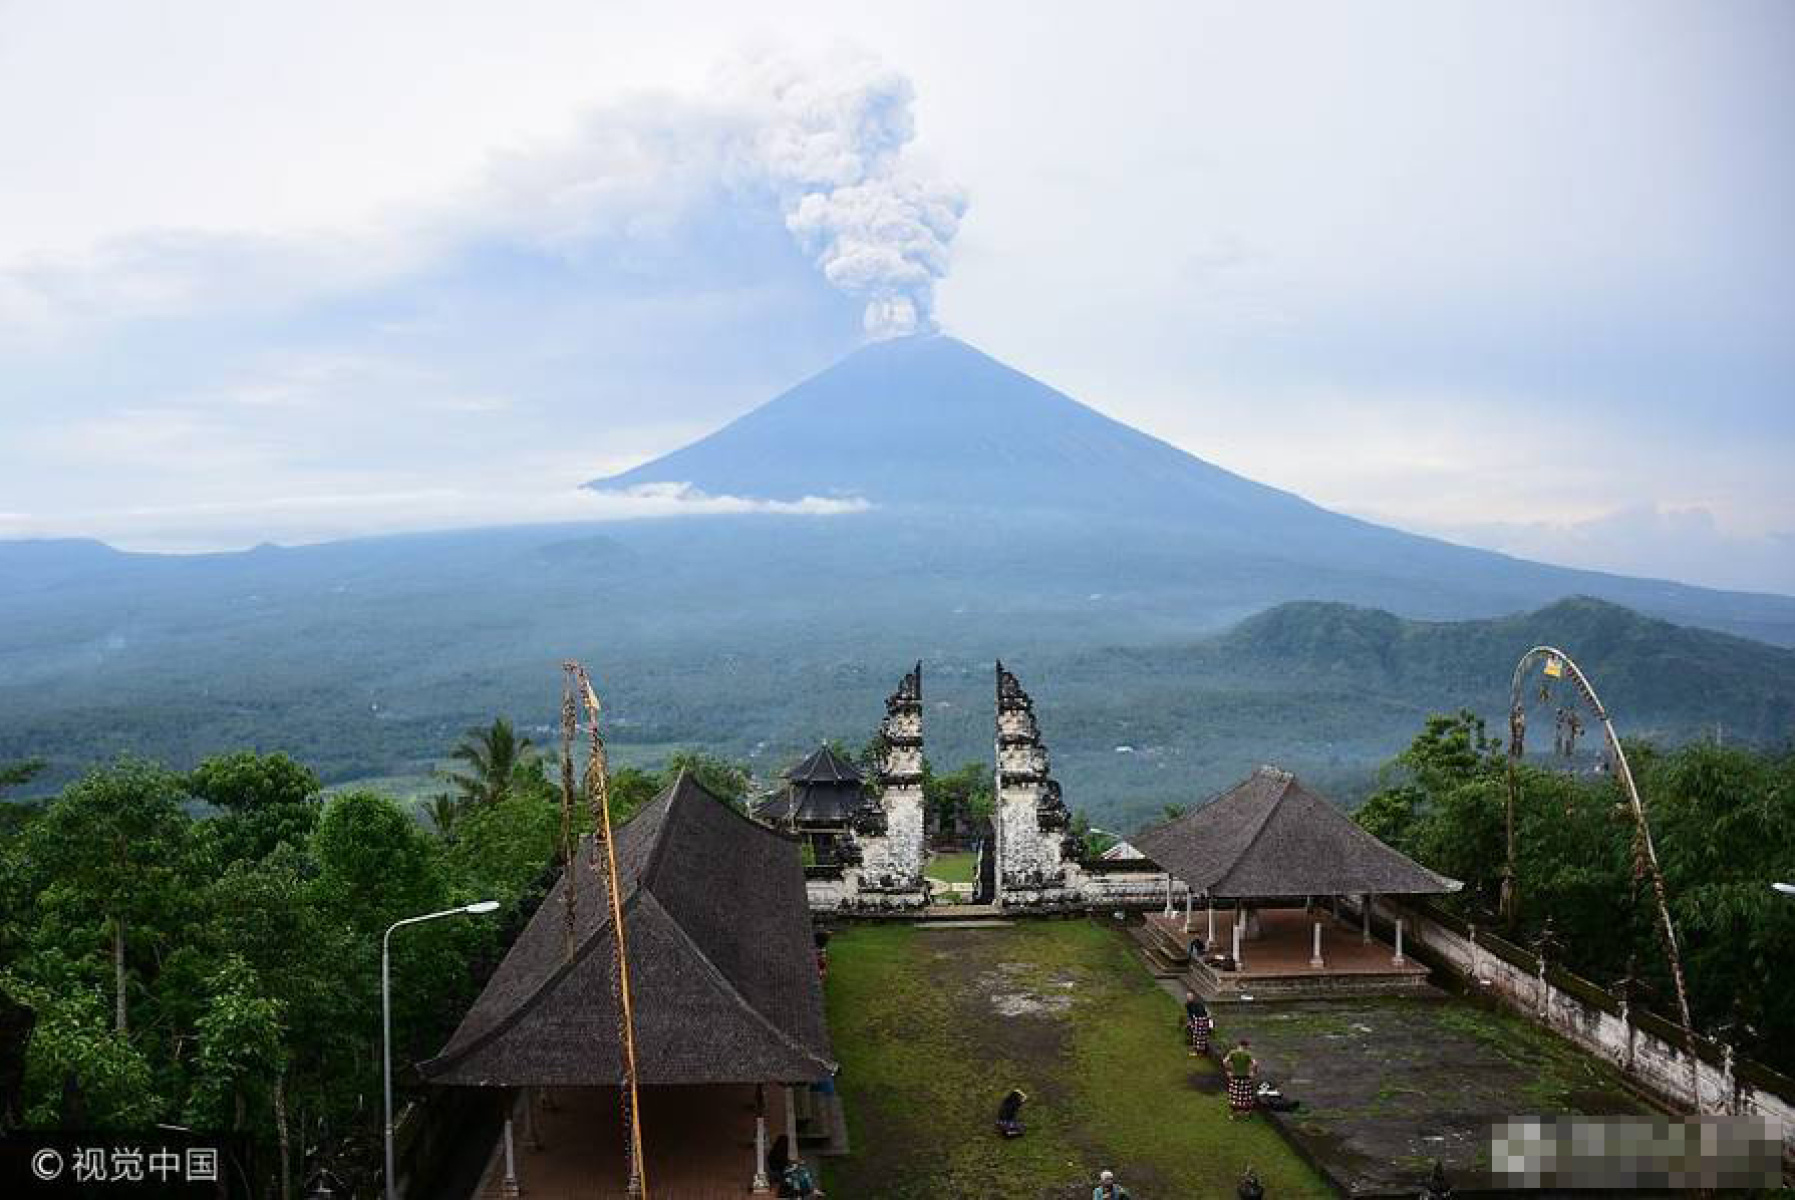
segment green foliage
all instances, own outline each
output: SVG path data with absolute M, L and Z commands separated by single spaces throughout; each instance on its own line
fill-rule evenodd
M 34 758 L 21 761 L 0 763 L 0 796 L 4 795 L 5 791 L 11 788 L 21 786 L 40 774 L 46 764 L 43 760 Z
M 127 757 L 95 771 L 65 790 L 25 831 L 26 853 L 42 873 L 39 907 L 53 911 L 62 927 L 74 933 L 84 925 L 111 938 L 116 965 L 115 999 L 119 1025 L 126 1019 L 129 955 L 152 948 L 170 934 L 180 919 L 189 849 L 190 821 L 181 807 L 187 796 L 178 777 L 160 766 Z
M 992 768 L 989 763 L 974 761 L 965 763 L 951 772 L 937 773 L 925 759 L 923 788 L 926 808 L 934 814 L 937 822 L 948 817 L 963 825 L 991 816 L 994 810 L 994 793 L 992 783 Z
M 469 891 L 481 895 L 521 896 L 532 889 L 547 867 L 559 859 L 561 812 L 559 801 L 545 792 L 525 791 L 467 813 L 457 820 L 455 840 L 448 853 L 448 863 L 457 878 L 465 882 Z M 621 820 L 617 813 L 613 790 L 613 820 Z
M 518 737 L 511 722 L 503 717 L 497 717 L 490 726 L 469 730 L 463 740 L 451 752 L 450 758 L 468 765 L 468 772 L 447 773 L 446 777 L 455 787 L 464 807 L 497 803 L 511 795 L 520 776 L 532 772 L 539 773 L 528 737 Z
M 334 796 L 328 801 L 309 844 L 319 870 L 313 890 L 324 910 L 339 916 L 365 935 L 376 935 L 394 920 L 442 907 L 446 890 L 437 848 L 416 821 L 391 798 L 358 790 Z
M 198 830 L 214 863 L 221 865 L 245 859 L 258 860 L 281 844 L 301 844 L 315 828 L 322 805 L 320 781 L 310 769 L 279 753 L 266 755 L 245 751 L 208 758 L 185 781 L 187 793 L 219 810 L 219 815 L 201 824 Z
M 153 1089 L 151 1065 L 128 1037 L 112 1030 L 105 997 L 97 987 L 55 989 L 0 973 L 0 989 L 34 1010 L 37 1018 L 27 1052 L 24 1100 L 27 1127 L 54 1128 L 61 1122 L 65 1083 L 76 1080 L 87 1127 L 99 1129 L 139 1129 L 151 1123 L 162 1111 L 162 1100 Z
M 1746 1052 L 1784 1070 L 1795 1070 L 1795 904 L 1771 891 L 1769 882 L 1795 875 L 1795 754 L 1696 742 L 1667 752 L 1643 743 L 1627 748 L 1644 803 L 1682 949 L 1695 1024 L 1705 1032 L 1719 1031 Z M 1630 975 L 1649 987 L 1651 1007 L 1674 1018 L 1675 1003 L 1650 883 L 1636 867 L 1636 827 L 1619 783 L 1605 772 L 1572 773 L 1529 762 L 1517 767 L 1515 809 L 1518 916 L 1512 938 L 1529 945 L 1549 922 L 1566 966 L 1602 984 Z M 1506 855 L 1507 761 L 1471 713 L 1431 717 L 1421 734 L 1385 771 L 1386 785 L 1354 814 L 1360 825 L 1431 867 L 1465 882 L 1465 890 L 1451 901 L 1474 919 L 1492 922 Z
M 311 1139 L 321 1127 L 378 1146 L 369 1097 L 378 1095 L 380 937 L 390 922 L 481 897 L 516 902 L 553 859 L 559 836 L 559 801 L 538 767 L 516 769 L 507 796 L 466 813 L 462 839 L 451 846 L 429 835 L 399 803 L 360 790 L 320 801 L 317 776 L 288 756 L 245 753 L 216 756 L 183 776 L 142 760 L 125 759 L 91 770 L 40 809 L 6 806 L 25 817 L 0 827 L 0 988 L 37 1011 L 27 1062 L 26 1101 L 31 1124 L 52 1127 L 60 1119 L 65 1081 L 74 1080 L 91 1126 L 139 1128 L 158 1121 L 245 1129 L 272 1170 L 281 1106 Z M 464 918 L 405 930 L 393 942 L 395 1065 L 437 1051 L 501 950 L 495 922 Z M 122 965 L 132 1019 L 118 1030 L 109 1011 Z M 195 822 L 186 810 L 203 806 L 213 814 Z M 120 932 L 126 953 L 114 961 Z
M 634 813 L 654 798 L 665 784 L 660 774 L 633 767 L 623 767 L 613 771 L 609 781 L 609 795 L 614 821 L 619 821 Z
M 717 796 L 745 809 L 751 785 L 751 775 L 748 769 L 738 763 L 717 755 L 697 750 L 683 749 L 669 755 L 663 775 L 663 785 L 671 780 L 682 770 L 688 771 L 708 790 Z
M 284 1073 L 286 1056 L 282 1004 L 266 995 L 255 971 L 239 956 L 229 955 L 207 982 L 209 997 L 205 1012 L 196 1023 L 198 1050 L 191 1068 L 193 1083 L 186 1116 L 189 1123 L 203 1129 L 244 1129 L 248 1113 L 263 1106 L 275 1081 Z

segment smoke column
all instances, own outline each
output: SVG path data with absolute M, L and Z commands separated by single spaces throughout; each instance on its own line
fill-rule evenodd
M 906 77 L 872 60 L 856 58 L 825 68 L 805 67 L 780 59 L 755 59 L 735 68 L 732 91 L 753 96 L 766 110 L 755 126 L 747 153 L 755 169 L 778 196 L 786 227 L 832 286 L 866 301 L 864 325 L 871 337 L 886 338 L 933 330 L 934 284 L 948 271 L 950 247 L 968 203 L 963 188 L 924 174 L 905 152 L 914 138 L 913 89 Z

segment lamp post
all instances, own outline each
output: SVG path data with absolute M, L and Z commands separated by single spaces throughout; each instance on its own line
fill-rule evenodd
M 479 915 L 495 911 L 500 906 L 496 900 L 486 900 L 451 909 L 397 921 L 383 933 L 381 961 L 383 1080 L 384 1086 L 384 1184 L 386 1200 L 397 1200 L 394 1160 L 394 1129 L 392 1092 L 390 994 L 390 937 L 399 928 L 457 915 Z

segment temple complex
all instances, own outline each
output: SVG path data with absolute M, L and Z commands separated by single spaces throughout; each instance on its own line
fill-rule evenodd
M 1388 946 L 1373 937 L 1368 920 L 1356 925 L 1340 916 L 1340 900 L 1351 897 L 1355 909 L 1368 913 L 1372 896 L 1436 895 L 1458 890 L 1460 883 L 1425 868 L 1380 841 L 1286 771 L 1265 766 L 1203 806 L 1136 836 L 1132 842 L 1182 885 L 1182 912 L 1172 902 L 1146 922 L 1149 953 L 1163 975 L 1179 975 L 1205 998 L 1220 1000 L 1413 990 L 1425 986 L 1427 969 L 1405 958 L 1400 920 Z

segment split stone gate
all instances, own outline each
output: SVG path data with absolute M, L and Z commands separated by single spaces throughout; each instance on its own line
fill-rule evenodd
M 1083 843 L 1071 830 L 1071 818 L 1038 728 L 1033 701 L 1012 672 L 995 663 L 994 802 L 990 834 L 979 846 L 980 900 L 1007 909 L 1050 911 L 1102 906 L 1141 907 L 1173 902 L 1166 874 L 1143 862 L 1086 862 Z M 895 915 L 927 908 L 931 900 L 924 870 L 928 853 L 924 789 L 922 664 L 918 663 L 888 699 L 879 731 L 876 775 L 838 844 L 836 865 L 810 873 L 809 894 L 812 911 Z

